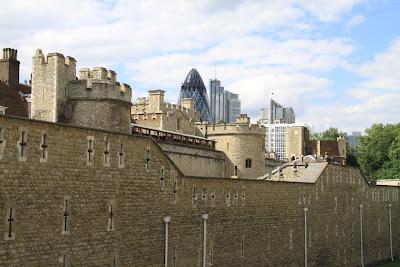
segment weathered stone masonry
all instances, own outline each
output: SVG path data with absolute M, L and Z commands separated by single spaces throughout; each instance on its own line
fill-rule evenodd
M 164 266 L 166 223 L 168 221 L 168 266 L 304 266 L 304 214 L 307 213 L 307 250 L 308 266 L 357 266 L 361 264 L 360 235 L 360 204 L 362 204 L 363 236 L 363 260 L 365 264 L 390 258 L 389 221 L 389 204 L 391 212 L 394 256 L 400 256 L 400 207 L 398 187 L 374 186 L 368 185 L 359 169 L 327 164 L 321 171 L 320 177 L 314 183 L 281 182 L 238 179 L 184 177 L 155 142 L 148 138 L 138 136 L 0 116 L 1 140 L 5 141 L 0 159 L 0 260 L 0 266 Z M 43 133 L 47 139 L 47 160 L 43 161 Z M 121 143 L 123 147 L 124 165 L 119 164 Z M 109 151 L 109 166 L 104 163 L 104 151 Z M 148 149 L 150 153 L 149 170 L 145 169 Z M 24 154 L 25 160 L 21 160 L 21 148 Z M 87 164 L 89 152 L 92 164 Z M 11 237 L 8 236 L 11 217 Z M 112 203 L 113 209 L 112 216 L 109 209 Z M 27 135 L 21 139 L 22 131 Z M 90 150 L 89 139 L 93 142 Z M 107 141 L 110 149 L 105 149 Z

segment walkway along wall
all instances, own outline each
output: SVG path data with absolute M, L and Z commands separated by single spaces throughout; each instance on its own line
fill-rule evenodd
M 400 254 L 400 214 L 399 187 L 369 186 L 358 168 L 330 165 L 322 169 L 320 177 L 311 183 L 281 182 L 217 178 L 198 178 L 184 177 L 156 143 L 146 137 L 95 130 L 0 116 L 0 266 L 164 266 L 164 260 L 171 266 L 261 266 L 304 266 L 306 254 L 308 266 L 357 266 L 361 264 L 360 223 L 362 218 L 363 262 L 367 264 L 391 257 L 389 223 L 389 209 L 391 214 L 393 254 L 397 258 Z M 307 217 L 307 231 L 305 231 L 305 213 Z M 307 242 L 305 255 L 305 235 Z

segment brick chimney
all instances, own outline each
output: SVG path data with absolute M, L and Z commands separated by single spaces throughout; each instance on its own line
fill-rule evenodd
M 16 49 L 8 48 L 3 48 L 3 57 L 0 61 L 0 80 L 4 82 L 9 85 L 18 85 L 19 83 L 19 67 L 20 63 L 17 59 L 17 51 Z

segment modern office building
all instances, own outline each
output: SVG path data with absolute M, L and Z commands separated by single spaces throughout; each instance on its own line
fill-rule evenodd
M 211 122 L 217 123 L 222 121 L 226 123 L 234 123 L 240 115 L 241 111 L 241 103 L 239 99 L 239 95 L 226 90 L 221 86 L 221 82 L 216 79 L 210 79 L 210 108 Z
M 229 123 L 233 123 L 240 117 L 241 111 L 241 102 L 239 99 L 239 95 L 234 93 L 228 92 L 230 91 L 225 90 L 226 108 L 227 112 L 225 118 L 226 116 L 226 122 Z
M 266 128 L 266 132 L 265 147 L 267 154 L 274 153 L 279 160 L 287 160 L 286 149 L 286 129 L 294 127 L 298 127 L 307 128 L 309 132 L 313 128 L 309 125 L 298 123 L 277 123 L 275 124 L 263 124 Z
M 186 77 L 182 85 L 178 102 L 179 103 L 184 99 L 192 98 L 196 109 L 199 113 L 201 121 L 205 122 L 210 120 L 210 116 L 209 109 L 207 92 L 202 79 L 200 75 L 197 70 L 192 68 Z
M 361 132 L 352 132 L 352 134 L 351 135 L 347 135 L 346 138 L 347 142 L 350 147 L 355 148 L 357 146 L 358 140 L 361 136 Z
M 285 107 L 275 101 L 271 98 L 269 107 L 261 109 L 260 112 L 260 123 L 265 124 L 286 123 L 290 124 L 291 123 L 295 123 L 295 115 L 293 109 L 290 107 Z

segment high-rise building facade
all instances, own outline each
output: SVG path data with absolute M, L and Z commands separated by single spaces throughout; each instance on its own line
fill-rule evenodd
M 270 101 L 270 105 L 268 108 L 264 108 L 260 110 L 260 123 L 264 124 L 285 123 L 295 123 L 295 115 L 292 107 L 285 107 L 278 103 L 272 99 Z
M 241 102 L 239 99 L 239 95 L 234 93 L 228 92 L 230 91 L 225 90 L 225 98 L 227 103 L 227 107 L 226 110 L 227 110 L 225 118 L 227 123 L 233 123 L 240 117 L 241 111 Z
M 239 116 L 241 112 L 241 103 L 239 99 L 239 95 L 226 90 L 221 86 L 221 82 L 216 79 L 210 79 L 210 108 L 211 122 L 216 123 L 222 121 L 226 123 L 234 123 Z
M 210 95 L 210 108 L 211 122 L 216 123 L 217 123 L 224 120 L 223 116 L 224 110 L 223 111 L 224 103 L 224 87 L 222 87 L 219 80 L 215 79 L 210 79 L 209 89 Z
M 210 121 L 210 117 L 208 99 L 207 92 L 202 79 L 200 75 L 197 70 L 192 68 L 186 77 L 182 85 L 178 102 L 179 104 L 183 99 L 192 98 L 196 109 L 198 111 L 200 116 L 200 120 L 205 122 Z
M 266 132 L 265 147 L 267 153 L 275 153 L 279 160 L 288 160 L 286 150 L 286 129 L 294 127 L 300 128 L 299 127 L 307 128 L 311 132 L 311 126 L 303 124 L 295 123 L 289 123 L 291 124 L 283 123 L 277 123 L 275 124 L 263 124 L 266 128 Z
M 358 140 L 361 136 L 361 132 L 352 132 L 352 134 L 351 135 L 347 135 L 346 138 L 347 142 L 350 147 L 355 148 L 357 146 L 358 142 Z

